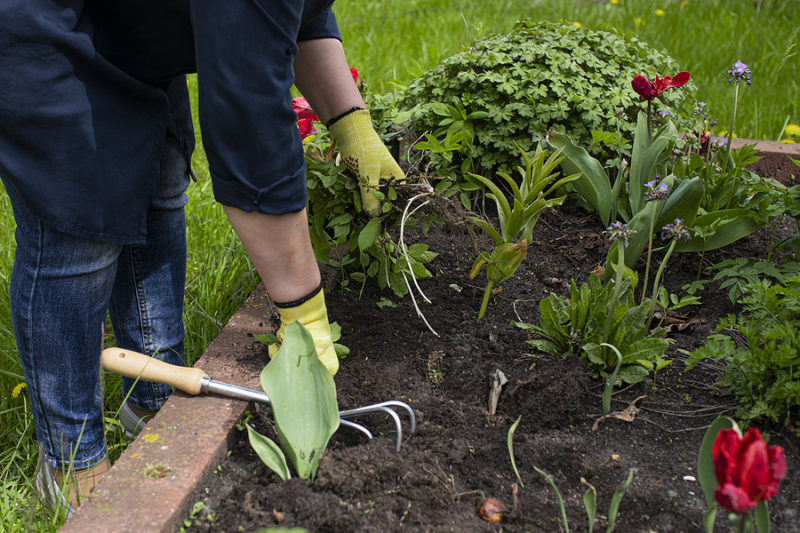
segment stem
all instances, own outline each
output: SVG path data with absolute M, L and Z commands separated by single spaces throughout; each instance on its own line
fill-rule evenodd
M 730 156 L 732 141 L 738 102 L 739 86 L 740 88 L 738 81 L 734 88 L 733 105 L 730 124 L 728 132 L 728 140 L 727 140 L 725 156 L 722 162 L 722 168 L 723 172 L 727 170 L 728 163 Z
M 648 139 L 649 143 L 652 143 L 652 131 L 651 110 L 651 106 L 652 100 L 648 99 L 647 110 L 647 121 Z
M 623 274 L 625 266 L 624 261 L 624 247 L 621 240 L 617 240 L 618 249 L 617 261 L 614 290 L 607 314 L 603 335 L 603 343 L 607 342 L 613 320 L 614 312 L 619 299 L 623 278 Z
M 481 319 L 484 315 L 491 295 L 492 289 L 495 284 L 493 281 L 489 280 L 486 287 L 483 297 L 481 307 L 479 312 L 478 319 Z
M 649 229 L 649 233 L 648 250 L 647 256 L 645 273 L 644 282 L 642 286 L 642 291 L 641 296 L 640 305 L 644 303 L 649 277 L 649 271 L 650 267 L 652 250 L 653 240 L 653 232 L 655 220 L 656 212 L 655 206 L 653 206 L 650 223 Z
M 677 237 L 671 242 L 667 252 L 660 265 L 654 280 L 652 296 L 652 306 L 648 314 L 645 331 L 649 333 L 650 326 L 653 316 L 658 294 L 661 277 L 669 259 L 677 243 Z

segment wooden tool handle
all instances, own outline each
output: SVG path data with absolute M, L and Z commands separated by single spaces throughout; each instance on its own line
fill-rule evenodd
M 173 365 L 134 351 L 117 348 L 107 348 L 102 353 L 101 358 L 103 366 L 106 370 L 131 378 L 139 378 L 146 381 L 163 383 L 171 386 L 193 395 L 201 393 L 201 379 L 207 375 L 202 369 L 198 368 Z

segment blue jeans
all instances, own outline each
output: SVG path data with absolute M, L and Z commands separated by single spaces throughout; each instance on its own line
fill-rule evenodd
M 31 211 L 9 182 L 5 183 L 14 210 L 17 246 L 10 286 L 12 322 L 36 425 L 37 438 L 44 448 L 49 465 L 58 468 L 72 464 L 77 469 L 91 467 L 106 457 L 103 417 L 100 357 L 106 316 L 110 313 L 117 345 L 152 355 L 172 364 L 183 364 L 183 345 L 184 331 L 182 318 L 186 257 L 185 213 L 188 167 L 186 158 L 176 140 L 169 135 L 161 158 L 161 180 L 158 195 L 151 200 L 147 221 L 147 243 L 139 245 L 123 245 L 74 237 L 46 225 Z M 172 392 L 169 386 L 139 381 L 131 391 L 133 380 L 124 379 L 123 391 L 131 405 L 152 410 L 160 408 Z

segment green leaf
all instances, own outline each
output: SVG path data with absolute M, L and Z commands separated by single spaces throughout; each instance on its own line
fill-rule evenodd
M 712 448 L 715 440 L 720 430 L 735 428 L 738 432 L 738 427 L 733 419 L 726 417 L 717 417 L 706 431 L 699 450 L 697 470 L 698 474 L 698 480 L 705 495 L 708 505 L 715 503 L 714 494 L 715 489 L 719 487 L 714 470 L 714 466 L 712 454 Z
M 551 146 L 561 149 L 566 157 L 560 164 L 565 174 L 582 173 L 582 176 L 574 180 L 572 184 L 578 192 L 592 207 L 598 214 L 603 224 L 609 225 L 611 208 L 615 200 L 612 198 L 610 180 L 603 167 L 598 160 L 590 156 L 586 150 L 578 146 L 565 134 L 552 131 L 548 134 L 548 141 Z
M 260 375 L 262 387 L 271 400 L 277 430 L 281 444 L 299 476 L 307 480 L 314 478 L 320 460 L 330 438 L 339 426 L 339 420 L 335 385 L 331 375 L 318 358 L 311 334 L 297 321 L 286 327 L 284 340 L 276 356 L 265 366 Z
M 675 250 L 681 252 L 698 252 L 714 250 L 728 245 L 758 230 L 760 226 L 749 214 L 749 209 L 725 209 L 711 212 L 696 218 L 691 226 L 708 226 L 715 227 L 713 234 L 707 238 L 694 238 L 688 242 L 681 242 L 677 244 Z
M 364 227 L 358 235 L 358 243 L 359 249 L 363 251 L 368 249 L 376 243 L 381 227 L 381 223 L 380 219 L 371 219 Z
M 521 414 L 512 425 L 509 429 L 507 437 L 507 445 L 511 463 L 512 464 L 512 468 L 519 482 L 521 487 L 524 487 L 524 483 L 523 483 L 518 471 L 516 464 L 515 459 L 513 448 L 513 437 L 516 430 L 521 420 Z
M 267 437 L 259 433 L 248 424 L 245 424 L 248 431 L 248 438 L 252 447 L 262 461 L 283 480 L 285 481 L 291 478 L 289 468 L 286 462 L 285 456 L 276 443 Z
M 766 500 L 764 500 L 757 505 L 754 514 L 754 516 L 758 533 L 770 533 L 770 522 L 768 504 Z
M 595 487 L 582 478 L 581 479 L 582 483 L 589 487 L 583 496 L 584 507 L 587 513 L 589 533 L 593 533 L 596 516 L 596 512 L 597 504 L 596 506 L 597 492 Z
M 606 531 L 607 533 L 611 533 L 614 529 L 621 499 L 632 482 L 634 475 L 634 470 L 630 469 L 625 483 L 614 492 L 609 509 L 608 518 L 608 527 Z
M 276 344 L 280 342 L 278 338 L 275 334 L 271 333 L 266 333 L 264 334 L 254 334 L 253 337 L 260 342 L 268 346 L 274 344 Z

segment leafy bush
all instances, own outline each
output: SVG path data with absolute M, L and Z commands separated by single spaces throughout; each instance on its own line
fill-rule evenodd
M 723 362 L 726 366 L 724 376 L 718 384 L 730 388 L 743 406 L 736 415 L 747 422 L 761 417 L 777 422 L 784 420 L 789 423 L 792 409 L 800 407 L 800 333 L 797 327 L 800 316 L 800 274 L 786 277 L 786 284 L 773 284 L 766 280 L 750 285 L 741 299 L 743 310 L 739 315 L 730 315 L 721 321 L 714 334 L 709 337 L 705 345 L 692 352 L 683 351 L 690 356 L 686 367 L 691 368 L 701 360 L 709 358 Z M 745 342 L 736 342 L 726 331 L 737 332 Z
M 629 83 L 636 74 L 673 74 L 681 70 L 672 58 L 631 37 L 558 23 L 538 23 L 520 22 L 510 34 L 490 37 L 451 57 L 410 84 L 398 104 L 412 112 L 410 125 L 420 133 L 433 131 L 435 136 L 442 136 L 454 124 L 441 114 L 441 103 L 457 108 L 465 119 L 462 127 L 475 132 L 473 159 L 486 170 L 510 170 L 516 162 L 518 152 L 515 143 L 529 153 L 550 129 L 567 132 L 579 143 L 588 145 L 592 139 L 591 131 L 613 129 L 619 107 L 635 118 L 639 103 Z M 680 93 L 665 94 L 656 105 L 659 110 L 667 106 L 673 119 L 683 126 L 676 112 L 682 98 L 687 100 L 689 110 L 694 108 L 696 88 L 690 81 Z M 621 124 L 624 135 L 632 133 L 635 124 Z
M 556 356 L 566 356 L 572 353 L 578 354 L 584 363 L 605 379 L 612 379 L 612 386 L 618 381 L 635 384 L 647 377 L 649 368 L 661 367 L 664 363 L 663 357 L 671 341 L 662 337 L 664 330 L 648 331 L 648 317 L 653 303 L 650 299 L 637 306 L 634 300 L 635 274 L 630 275 L 622 277 L 618 292 L 614 281 L 604 284 L 597 276 L 591 276 L 588 283 L 583 283 L 579 289 L 572 279 L 569 298 L 553 293 L 540 301 L 540 326 L 514 321 L 516 326 L 534 333 L 538 338 L 527 341 L 534 349 Z M 622 364 L 616 377 L 612 378 L 616 363 L 611 352 L 601 346 L 606 342 L 616 347 L 622 357 Z

